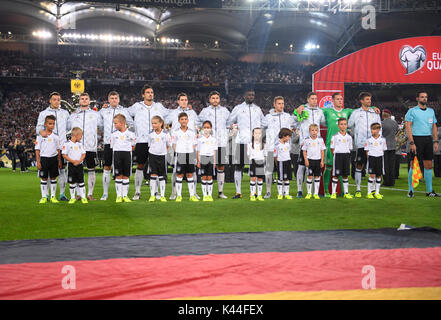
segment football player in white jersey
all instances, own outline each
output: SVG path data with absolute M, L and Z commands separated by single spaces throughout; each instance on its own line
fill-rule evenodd
M 223 192 L 223 188 L 225 180 L 225 175 L 224 171 L 225 165 L 229 163 L 228 144 L 229 132 L 227 123 L 230 113 L 230 111 L 225 107 L 220 105 L 220 95 L 216 90 L 209 93 L 209 101 L 210 105 L 202 110 L 199 115 L 200 122 L 209 121 L 213 124 L 213 134 L 217 141 L 218 148 L 216 154 L 217 157 L 216 162 L 217 178 L 219 194 L 218 197 L 223 199 L 227 198 Z
M 66 143 L 67 124 L 69 116 L 69 112 L 66 110 L 60 108 L 61 98 L 60 93 L 56 92 L 52 92 L 49 96 L 49 100 L 50 106 L 39 113 L 36 129 L 36 132 L 43 137 L 47 137 L 45 130 L 44 122 L 47 115 L 54 115 L 56 119 L 55 124 L 53 131 L 58 137 L 62 145 L 65 141 Z M 65 195 L 66 177 L 65 162 L 62 158 L 62 166 L 59 171 L 58 181 L 60 193 L 59 198 L 60 201 L 69 201 Z M 50 182 L 48 180 L 48 185 Z
M 103 122 L 98 112 L 90 108 L 90 97 L 88 93 L 82 93 L 79 98 L 80 108 L 71 114 L 68 121 L 68 129 L 76 127 L 80 128 L 83 132 L 82 141 L 81 141 L 86 151 L 86 157 L 85 159 L 88 170 L 88 193 L 87 200 L 95 200 L 93 197 L 93 193 L 96 179 L 95 170 L 97 163 L 98 128 L 102 130 L 103 128 Z
M 137 142 L 134 153 L 134 160 L 137 164 L 137 168 L 135 174 L 135 194 L 132 200 L 139 200 L 141 192 L 142 181 L 144 177 L 148 182 L 148 174 L 145 169 L 149 154 L 149 145 L 148 143 L 149 135 L 152 129 L 151 121 L 154 116 L 160 116 L 163 120 L 168 117 L 169 110 L 164 107 L 161 103 L 154 101 L 154 92 L 152 86 L 146 85 L 140 90 L 144 101 L 137 102 L 128 109 L 129 115 L 133 118 Z

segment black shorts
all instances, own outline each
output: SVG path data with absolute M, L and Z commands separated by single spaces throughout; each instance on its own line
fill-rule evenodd
M 320 166 L 321 160 L 308 159 L 309 163 L 309 166 L 306 168 L 307 172 L 307 176 L 312 176 L 317 177 L 321 176 L 321 168 Z
M 367 170 L 368 174 L 375 174 L 376 176 L 380 176 L 384 175 L 384 160 L 383 156 L 379 157 L 377 157 L 369 156 L 368 159 L 367 166 Z
M 58 158 L 59 157 L 56 156 L 52 157 L 40 157 L 40 161 L 42 168 L 39 172 L 39 177 L 42 178 L 47 179 L 49 176 L 52 180 L 53 179 L 57 178 L 59 174 L 58 162 Z
M 112 166 L 113 156 L 113 149 L 111 149 L 110 144 L 106 144 L 104 145 L 103 156 L 103 161 L 104 159 L 103 165 L 107 167 L 111 167 Z
M 431 136 L 413 136 L 413 138 L 416 148 L 416 153 L 419 163 L 420 161 L 420 166 L 422 166 L 422 161 L 427 160 L 433 160 L 434 156 L 433 145 L 433 137 Z M 411 151 L 409 155 L 410 156 L 410 160 L 413 161 L 415 154 Z
M 232 158 L 233 164 L 237 166 L 242 167 L 246 164 L 250 163 L 247 153 L 247 144 L 233 144 L 233 153 Z
M 229 161 L 228 148 L 226 147 L 218 147 L 217 152 L 216 159 L 217 157 L 217 165 L 228 165 Z
M 80 183 L 84 183 L 84 175 L 83 164 L 79 164 L 78 166 L 75 166 L 71 163 L 69 163 L 68 166 L 68 183 L 71 184 Z
M 123 175 L 124 176 L 128 177 L 131 175 L 132 169 L 132 156 L 131 152 L 127 151 L 114 151 L 113 154 L 114 159 L 113 164 L 113 172 L 115 176 Z
M 94 169 L 97 165 L 98 161 L 97 160 L 97 153 L 95 152 L 86 151 L 86 155 L 85 159 L 86 167 L 90 169 Z
M 137 143 L 135 146 L 133 161 L 138 164 L 146 164 L 149 156 L 149 147 L 148 143 Z
M 204 155 L 200 156 L 200 162 L 199 175 L 202 176 L 213 176 L 214 174 L 214 156 L 202 156 Z
M 283 181 L 290 180 L 292 177 L 291 164 L 291 160 L 286 160 L 288 161 L 278 161 L 278 179 L 279 181 Z
M 176 156 L 176 167 L 175 169 L 177 174 L 193 174 L 195 171 L 195 162 L 196 160 L 195 153 L 177 153 Z
M 166 177 L 167 175 L 167 166 L 166 157 L 165 155 L 161 155 L 149 154 L 148 162 L 150 175 L 154 174 L 154 175 Z
M 345 177 L 350 175 L 351 154 L 349 153 L 335 153 L 333 159 L 333 168 L 332 175 L 335 176 L 341 176 Z
M 264 179 L 265 177 L 265 161 L 263 160 L 256 160 L 252 159 L 251 162 L 249 169 L 249 176 L 252 177 L 256 177 L 260 179 Z
M 361 165 L 365 166 L 367 163 L 367 157 L 366 150 L 363 148 L 358 148 L 356 152 L 356 157 L 355 161 L 357 165 Z

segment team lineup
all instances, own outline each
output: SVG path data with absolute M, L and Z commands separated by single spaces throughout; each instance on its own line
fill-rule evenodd
M 98 111 L 90 109 L 90 96 L 85 92 L 79 96 L 79 108 L 71 114 L 60 108 L 61 96 L 55 92 L 49 96 L 50 106 L 39 114 L 36 128 L 37 136 L 35 147 L 41 190 L 40 203 L 58 203 L 56 193 L 58 184 L 61 201 L 86 203 L 92 199 L 96 180 L 95 169 L 97 165 L 98 129 L 103 133 L 103 192 L 101 200 L 107 200 L 112 177 L 115 182 L 116 202 L 129 202 L 140 199 L 143 180 L 148 180 L 150 187 L 150 202 L 167 200 L 165 195 L 168 165 L 173 166 L 171 200 L 182 201 L 183 184 L 186 179 L 190 200 L 198 203 L 197 177 L 201 177 L 202 201 L 213 201 L 213 181 L 215 176 L 218 184 L 218 197 L 224 200 L 225 165 L 234 164 L 235 199 L 242 198 L 242 182 L 244 167 L 249 165 L 250 188 L 250 201 L 261 201 L 270 198 L 273 172 L 277 172 L 277 199 L 294 199 L 290 194 L 290 182 L 292 175 L 292 144 L 297 138 L 300 148 L 296 172 L 297 198 L 320 199 L 319 194 L 322 172 L 325 198 L 336 199 L 339 179 L 344 199 L 361 198 L 362 170 L 367 169 L 368 178 L 366 198 L 383 199 L 380 188 L 384 171 L 384 153 L 387 148 L 381 125 L 380 110 L 371 106 L 371 94 L 363 91 L 359 96 L 361 107 L 357 109 L 343 108 L 343 95 L 336 93 L 332 96 L 333 108 L 318 108 L 316 93 L 310 92 L 307 96 L 307 103 L 296 108 L 291 115 L 284 111 L 284 97 L 274 97 L 273 109 L 266 116 L 254 102 L 255 93 L 251 90 L 245 91 L 243 103 L 234 107 L 231 112 L 220 104 L 220 94 L 214 91 L 209 94 L 209 105 L 198 114 L 189 107 L 187 94 L 181 92 L 177 97 L 178 109 L 169 110 L 155 100 L 152 86 L 145 85 L 141 92 L 143 100 L 127 108 L 120 106 L 119 94 L 112 90 L 108 95 L 108 104 Z M 427 107 L 427 93 L 419 92 L 416 97 L 418 105 L 408 111 L 405 118 L 410 147 L 410 159 L 418 158 L 418 163 L 423 164 L 427 197 L 441 196 L 432 189 L 432 166 L 433 152 L 438 150 L 438 135 L 434 110 Z M 355 196 L 348 191 L 352 149 L 356 150 Z M 133 198 L 128 198 L 133 162 L 136 163 Z M 409 172 L 409 198 L 414 196 L 411 168 Z M 322 127 L 328 128 L 325 141 L 319 134 Z M 84 165 L 87 169 L 87 196 L 84 175 Z M 70 194 L 70 201 L 64 194 L 68 183 Z M 227 145 L 233 134 L 233 144 L 231 152 Z M 265 180 L 266 194 L 262 194 Z M 306 195 L 302 194 L 306 181 Z

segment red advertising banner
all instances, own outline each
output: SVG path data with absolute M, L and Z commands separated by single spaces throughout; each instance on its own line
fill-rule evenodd
M 374 83 L 419 84 L 441 84 L 441 36 L 427 36 L 401 39 L 383 43 L 369 47 L 343 57 L 324 67 L 313 74 L 313 90 L 318 94 L 319 107 L 333 107 L 329 97 L 335 92 L 340 92 L 344 95 L 344 83 Z

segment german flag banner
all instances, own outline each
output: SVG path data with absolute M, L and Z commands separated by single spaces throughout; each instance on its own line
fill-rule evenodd
M 16 241 L 0 242 L 0 299 L 64 299 L 94 299 L 144 300 L 183 299 L 248 300 L 353 299 L 441 299 L 441 230 L 408 230 L 380 229 L 376 230 L 348 230 L 206 234 L 70 239 Z
M 422 174 L 417 157 L 415 156 L 413 163 L 413 168 L 412 166 L 413 171 L 412 176 L 412 187 L 415 188 L 419 185 L 419 180 L 423 178 Z

